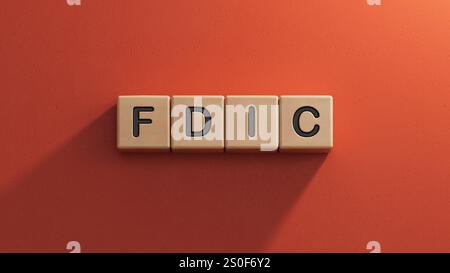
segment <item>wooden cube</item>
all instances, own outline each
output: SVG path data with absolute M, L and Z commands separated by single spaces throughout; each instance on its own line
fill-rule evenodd
M 280 96 L 280 151 L 313 152 L 328 152 L 333 146 L 333 98 L 330 96 Z
M 117 107 L 117 148 L 123 150 L 137 150 L 160 151 L 170 151 L 170 100 L 169 96 L 119 96 Z
M 227 151 L 237 151 L 241 152 L 252 151 L 277 151 L 279 142 L 279 119 L 278 96 L 226 96 L 225 116 L 226 124 L 225 128 L 226 134 L 225 147 Z
M 219 151 L 223 152 L 224 148 L 224 96 L 173 96 L 171 106 L 171 147 L 173 151 L 189 151 L 198 152 Z

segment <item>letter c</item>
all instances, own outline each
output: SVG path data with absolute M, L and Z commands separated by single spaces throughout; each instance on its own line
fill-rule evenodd
M 321 127 L 317 124 L 315 124 L 312 130 L 307 132 L 302 130 L 300 126 L 300 119 L 301 115 L 305 112 L 310 112 L 315 118 L 319 118 L 320 114 L 318 110 L 313 107 L 309 106 L 303 106 L 296 110 L 293 117 L 293 126 L 294 130 L 299 136 L 304 137 L 312 137 L 318 133 Z

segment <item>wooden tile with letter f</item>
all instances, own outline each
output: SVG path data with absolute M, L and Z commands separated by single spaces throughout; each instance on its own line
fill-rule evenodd
M 170 151 L 170 122 L 169 117 L 170 100 L 169 96 L 119 96 L 117 107 L 117 147 L 121 150 L 135 150 L 158 151 Z

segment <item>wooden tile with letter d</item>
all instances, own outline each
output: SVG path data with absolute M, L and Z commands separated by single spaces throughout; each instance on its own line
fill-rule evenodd
M 203 152 L 224 152 L 224 96 L 173 96 L 171 106 L 171 150 L 176 151 Z

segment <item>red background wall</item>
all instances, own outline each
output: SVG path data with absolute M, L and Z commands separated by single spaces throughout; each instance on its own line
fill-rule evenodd
M 0 251 L 64 251 L 67 241 L 80 241 L 83 251 L 349 251 L 364 252 L 368 241 L 379 240 L 383 251 L 450 251 L 450 156 L 450 76 L 450 2 L 446 0 L 383 0 L 382 6 L 368 6 L 365 0 L 292 0 L 274 1 L 245 0 L 83 1 L 81 6 L 68 6 L 64 0 L 10 0 L 1 2 L 0 15 L 0 127 Z M 329 94 L 334 96 L 335 148 L 327 155 L 272 154 L 252 155 L 220 154 L 200 155 L 120 153 L 115 149 L 115 105 L 117 96 L 128 94 Z

